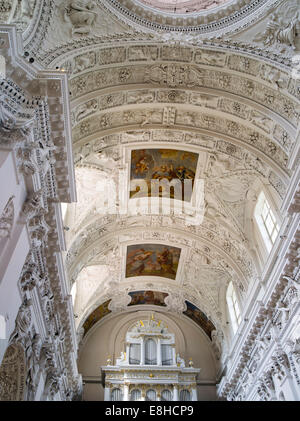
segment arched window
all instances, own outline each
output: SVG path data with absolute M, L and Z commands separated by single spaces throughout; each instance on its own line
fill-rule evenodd
M 170 401 L 174 400 L 172 398 L 172 392 L 170 390 L 166 389 L 162 391 L 161 396 L 161 401 Z
M 259 228 L 259 230 L 265 245 L 268 252 L 270 252 L 279 232 L 279 225 L 272 209 L 263 192 L 261 192 L 258 199 L 255 209 L 255 219 Z
M 189 391 L 185 389 L 183 390 L 181 390 L 180 393 L 180 399 L 178 400 L 183 401 L 189 401 L 191 400 L 191 396 Z
M 157 349 L 156 342 L 152 339 L 150 338 L 146 340 L 145 347 L 145 364 L 148 365 L 156 365 L 157 363 L 157 357 L 156 352 L 157 354 Z
M 166 344 L 162 344 L 161 347 L 162 361 L 162 365 L 172 365 L 173 361 L 172 353 L 172 349 L 171 345 Z
M 149 401 L 156 401 L 156 394 L 155 390 L 151 389 L 149 390 L 147 390 L 146 395 L 146 399 L 144 400 Z
M 122 401 L 123 399 L 122 391 L 118 388 L 114 388 L 112 391 L 111 396 L 111 401 Z
M 76 297 L 77 289 L 77 284 L 75 281 L 73 285 L 72 284 L 71 293 L 73 306 L 74 306 Z
M 137 401 L 141 400 L 141 391 L 138 389 L 133 389 L 131 392 L 131 401 Z
M 232 324 L 233 331 L 235 334 L 241 321 L 241 314 L 237 298 L 232 282 L 230 282 L 227 289 L 226 298 L 230 317 Z
M 141 349 L 140 344 L 130 344 L 129 355 L 129 364 L 140 364 L 140 359 L 141 357 L 140 352 L 141 354 Z

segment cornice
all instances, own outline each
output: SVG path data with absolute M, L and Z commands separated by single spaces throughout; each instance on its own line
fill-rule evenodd
M 215 36 L 223 35 L 226 33 L 238 32 L 248 26 L 255 21 L 267 14 L 269 10 L 277 6 L 282 1 L 257 0 L 253 0 L 246 4 L 242 1 L 231 2 L 215 9 L 210 9 L 192 14 L 188 14 L 184 16 L 180 15 L 169 14 L 149 8 L 146 9 L 142 4 L 138 4 L 131 0 L 100 0 L 102 5 L 125 22 L 137 25 L 145 30 L 152 31 L 163 31 L 174 32 L 178 31 Z M 171 22 L 166 24 L 166 21 Z

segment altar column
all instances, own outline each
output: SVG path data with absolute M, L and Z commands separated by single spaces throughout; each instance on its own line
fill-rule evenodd
M 104 396 L 104 400 L 107 401 L 111 401 L 111 386 L 109 385 L 105 385 Z
M 161 340 L 162 339 L 158 338 L 157 343 L 157 365 L 160 366 L 162 365 L 162 361 L 161 344 Z
M 196 385 L 192 385 L 192 390 L 191 388 L 192 396 L 192 401 L 198 401 L 197 394 L 197 389 Z
M 176 365 L 176 354 L 175 345 L 172 345 L 172 351 L 173 365 Z
M 126 383 L 124 385 L 123 397 L 123 401 L 129 401 L 129 385 L 130 384 Z
M 146 385 L 142 385 L 141 390 L 141 401 L 145 401 L 146 399 Z
M 178 385 L 174 385 L 173 390 L 173 401 L 178 401 L 179 399 L 178 389 Z
M 141 345 L 141 360 L 140 360 L 141 362 L 140 363 L 141 365 L 145 365 L 145 347 L 144 338 L 142 338 Z

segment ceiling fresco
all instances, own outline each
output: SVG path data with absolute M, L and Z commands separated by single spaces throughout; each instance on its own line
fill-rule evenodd
M 136 185 L 134 190 L 133 185 L 130 193 L 130 198 L 147 197 L 169 197 L 173 199 L 189 201 L 191 200 L 192 193 L 198 159 L 198 154 L 187 151 L 172 149 L 140 149 L 131 151 L 131 171 L 130 178 L 132 183 L 136 180 L 142 180 L 146 183 Z
M 150 291 L 137 291 L 129 292 L 129 296 L 131 297 L 131 302 L 127 305 L 129 306 L 145 304 L 152 305 L 156 305 L 165 307 L 166 305 L 164 301 L 168 294 L 163 292 L 156 291 L 152 291 L 148 290 Z
M 186 301 L 187 309 L 182 313 L 184 314 L 198 324 L 205 332 L 209 337 L 211 340 L 211 332 L 216 329 L 214 325 L 201 310 L 194 305 L 188 301 Z
M 168 294 L 160 291 L 143 290 L 129 292 L 128 294 L 131 299 L 127 307 L 138 305 L 153 305 L 162 307 L 166 307 L 166 303 L 165 300 Z M 212 340 L 211 334 L 216 328 L 206 315 L 196 306 L 189 301 L 185 301 L 186 309 L 183 313 L 185 315 L 195 322 L 206 334 Z M 109 314 L 110 314 L 109 305 L 112 300 L 107 300 L 95 309 L 86 319 L 83 325 L 84 331 L 84 335 L 99 321 Z
M 140 244 L 138 245 L 132 245 L 127 247 L 126 270 L 126 277 L 141 276 L 162 276 L 171 279 L 175 279 L 176 277 L 179 261 L 181 250 L 179 248 L 166 245 L 156 244 Z
M 86 319 L 83 325 L 84 331 L 84 335 L 100 320 L 111 312 L 108 307 L 111 300 L 107 300 L 94 310 Z

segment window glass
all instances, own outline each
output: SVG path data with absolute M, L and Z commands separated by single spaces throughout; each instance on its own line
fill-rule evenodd
M 233 331 L 235 334 L 241 321 L 241 314 L 236 294 L 232 282 L 230 282 L 228 286 L 227 291 L 226 298 L 230 317 L 232 325 Z
M 273 212 L 263 192 L 261 192 L 259 196 L 255 210 L 255 218 L 257 223 L 265 245 L 268 251 L 270 251 L 278 235 L 279 231 L 279 225 Z

